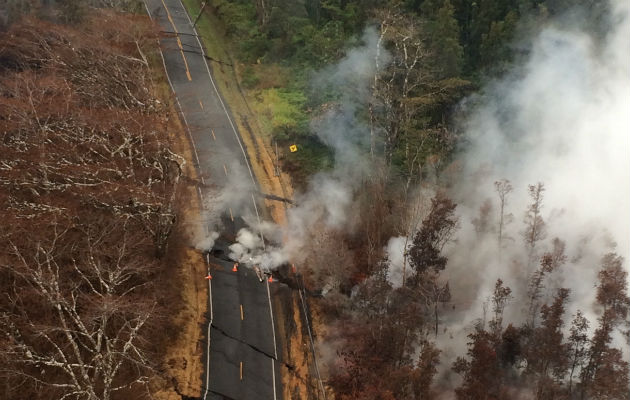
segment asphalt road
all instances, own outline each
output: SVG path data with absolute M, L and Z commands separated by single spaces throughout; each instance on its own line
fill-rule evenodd
M 235 207 L 229 207 L 221 218 L 224 222 L 221 245 L 226 246 L 225 237 L 232 237 L 243 224 L 242 218 L 259 218 L 257 200 L 252 194 L 257 185 L 231 113 L 219 95 L 190 18 L 179 0 L 145 0 L 149 13 L 165 32 L 175 32 L 162 38 L 161 43 L 166 71 L 188 128 L 195 151 L 196 165 L 201 174 L 202 183 L 220 190 L 238 177 L 242 195 L 233 201 Z M 212 279 L 208 281 L 210 295 L 205 336 L 204 373 L 201 399 L 281 399 L 279 346 L 276 338 L 271 299 L 275 284 L 266 281 L 260 282 L 254 271 L 241 266 L 236 273 L 232 271 L 233 263 L 216 252 L 206 255 Z M 199 195 L 206 201 L 208 196 L 200 191 Z

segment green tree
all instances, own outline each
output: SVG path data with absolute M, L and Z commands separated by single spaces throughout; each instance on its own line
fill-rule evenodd
M 458 23 L 454 16 L 454 8 L 449 0 L 444 0 L 443 4 L 438 8 L 433 16 L 429 16 L 428 31 L 433 52 L 433 60 L 436 78 L 441 79 L 456 77 L 460 75 L 463 61 L 463 49 L 459 41 L 459 28 Z
M 479 61 L 481 66 L 490 67 L 494 70 L 502 71 L 506 69 L 507 65 L 512 60 L 512 48 L 509 43 L 512 41 L 518 20 L 517 13 L 513 10 L 508 12 L 505 18 L 499 21 L 493 21 L 490 26 L 488 33 L 482 34 L 479 55 Z

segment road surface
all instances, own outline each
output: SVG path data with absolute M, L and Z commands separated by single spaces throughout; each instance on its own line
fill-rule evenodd
M 205 337 L 204 372 L 201 399 L 281 399 L 279 345 L 276 338 L 271 298 L 274 285 L 266 281 L 260 282 L 253 270 L 243 267 L 233 272 L 233 263 L 227 260 L 226 252 L 217 251 L 206 255 L 210 275 L 207 324 L 204 328 Z M 165 68 L 193 142 L 195 162 L 205 186 L 212 186 L 220 190 L 236 180 L 243 193 L 223 213 L 224 237 L 232 236 L 243 224 L 242 216 L 260 219 L 258 202 L 253 193 L 257 186 L 232 116 L 217 89 L 190 18 L 179 0 L 145 0 L 148 11 L 164 32 L 173 32 L 161 39 Z M 207 194 L 199 191 L 201 199 L 208 200 Z M 229 245 L 223 241 L 221 245 Z

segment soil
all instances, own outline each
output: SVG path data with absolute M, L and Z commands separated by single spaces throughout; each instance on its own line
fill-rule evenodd
M 287 312 L 288 308 L 285 312 L 283 322 L 285 330 L 279 328 L 279 332 L 285 334 L 285 346 L 284 353 L 286 358 L 286 362 L 290 367 L 282 376 L 283 390 L 283 398 L 292 400 L 305 399 L 319 399 L 317 383 L 313 367 L 311 350 L 306 327 L 303 322 L 303 316 L 301 312 Z M 291 310 L 301 310 L 301 306 L 299 296 L 296 291 L 291 291 Z

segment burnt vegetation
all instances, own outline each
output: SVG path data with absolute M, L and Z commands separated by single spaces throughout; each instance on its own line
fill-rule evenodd
M 0 288 L 0 394 L 1 398 L 62 399 L 124 399 L 149 397 L 148 385 L 160 374 L 160 361 L 164 343 L 176 333 L 168 320 L 158 317 L 173 307 L 173 288 L 168 285 L 170 245 L 177 220 L 178 187 L 184 160 L 172 151 L 168 138 L 170 111 L 159 98 L 151 62 L 156 50 L 156 31 L 147 18 L 91 9 L 79 26 L 70 27 L 26 16 L 0 35 L 0 200 Z
M 365 225 L 350 235 L 352 245 L 336 249 L 344 263 L 328 267 L 344 269 L 335 275 L 341 288 L 350 287 L 343 296 L 332 291 L 316 302 L 328 331 L 324 340 L 336 349 L 335 358 L 329 360 L 329 387 L 342 399 L 433 399 L 453 390 L 457 399 L 504 399 L 522 396 L 538 399 L 628 399 L 628 363 L 624 358 L 619 342 L 627 343 L 629 298 L 624 260 L 613 252 L 601 257 L 594 308 L 596 317 L 590 320 L 579 309 L 572 315 L 567 312 L 572 296 L 571 288 L 557 287 L 549 276 L 566 265 L 565 243 L 557 238 L 550 241 L 547 252 L 532 256 L 532 222 L 542 227 L 542 220 L 531 220 L 532 206 L 526 208 L 524 225 L 526 229 L 522 244 L 523 266 L 535 259 L 538 265 L 533 267 L 529 279 L 514 283 L 520 286 L 518 294 L 499 278 L 480 315 L 467 337 L 467 352 L 456 357 L 450 368 L 457 378 L 448 374 L 438 343 L 454 333 L 448 323 L 450 314 L 456 312 L 456 303 L 452 303 L 449 281 L 442 273 L 448 268 L 448 260 L 442 249 L 445 243 L 453 240 L 459 223 L 455 216 L 456 205 L 441 193 L 427 202 L 425 213 L 408 245 L 406 255 L 407 271 L 403 275 L 402 285 L 394 285 L 388 276 L 387 262 L 375 262 L 368 267 L 360 254 L 366 250 L 369 242 L 361 240 L 374 235 L 364 229 L 374 229 L 374 225 Z M 514 309 L 522 308 L 520 322 L 514 322 Z M 439 370 L 452 381 L 436 380 Z M 542 197 L 531 198 L 537 207 L 542 207 Z M 328 253 L 327 248 L 321 246 L 319 252 Z M 319 281 L 311 281 L 310 286 L 317 287 Z M 508 308 L 512 310 L 509 317 L 505 315 Z M 335 243 L 344 243 L 339 236 Z

